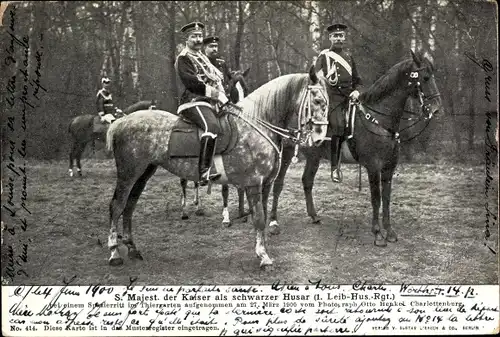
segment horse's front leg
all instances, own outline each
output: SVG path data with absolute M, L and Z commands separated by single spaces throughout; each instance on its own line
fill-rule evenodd
M 375 236 L 374 244 L 377 246 L 386 246 L 387 242 L 381 233 L 381 229 L 379 223 L 379 214 L 381 197 L 380 192 L 380 171 L 378 170 L 374 171 L 368 170 L 369 181 L 370 185 L 371 195 L 371 200 L 373 212 L 372 219 L 372 232 Z
M 313 154 L 307 157 L 306 164 L 303 172 L 302 179 L 303 187 L 305 195 L 306 201 L 307 213 L 311 218 L 313 223 L 321 223 L 321 218 L 317 214 L 315 208 L 313 199 L 312 192 L 315 176 L 318 170 L 320 162 L 320 157 L 319 153 L 315 154 Z
M 280 195 L 282 191 L 285 177 L 287 171 L 292 159 L 294 150 L 293 147 L 284 147 L 283 149 L 280 170 L 274 182 L 273 189 L 273 200 L 271 212 L 270 217 L 270 221 L 269 225 L 271 234 L 280 234 L 280 227 L 277 220 L 277 211 L 279 200 Z
M 244 221 L 246 221 L 246 217 L 250 214 L 247 212 L 245 212 L 245 200 L 244 189 L 239 188 L 237 189 L 238 195 L 239 209 L 238 207 L 239 213 L 238 218 L 243 218 L 245 217 Z
M 181 201 L 181 209 L 182 213 L 181 218 L 182 220 L 186 220 L 190 218 L 189 217 L 186 212 L 186 195 L 187 179 L 181 178 L 180 181 L 181 186 L 182 190 Z
M 390 217 L 390 203 L 392 188 L 392 180 L 395 168 L 391 168 L 382 171 L 381 175 L 382 181 L 382 196 L 383 218 L 383 226 L 387 233 L 386 236 L 386 240 L 390 242 L 397 242 L 397 235 L 392 228 Z
M 255 229 L 256 235 L 256 242 L 255 251 L 257 255 L 261 260 L 260 267 L 270 266 L 272 265 L 272 261 L 268 255 L 266 250 L 265 235 L 265 228 L 266 222 L 263 204 L 262 195 L 262 185 L 257 185 L 259 186 L 246 187 L 247 198 L 249 203 L 252 220 Z

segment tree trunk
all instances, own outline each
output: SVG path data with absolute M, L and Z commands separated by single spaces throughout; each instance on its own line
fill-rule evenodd
M 244 13 L 243 6 L 241 1 L 237 1 L 238 9 L 238 18 L 236 35 L 234 49 L 234 69 L 240 69 L 241 44 L 242 37 L 244 29 Z
M 169 37 L 169 47 L 170 45 L 168 56 L 169 64 L 169 71 L 172 76 L 170 76 L 170 91 L 168 96 L 172 98 L 169 106 L 172 106 L 171 111 L 175 111 L 177 107 L 179 96 L 178 98 L 177 75 L 175 69 L 176 50 L 175 25 L 171 24 L 169 27 L 168 35 Z M 175 23 L 175 17 L 176 15 L 175 6 L 172 0 L 169 5 L 168 12 L 169 22 Z

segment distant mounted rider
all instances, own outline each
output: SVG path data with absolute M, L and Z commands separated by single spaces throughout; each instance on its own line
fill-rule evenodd
M 114 106 L 112 95 L 109 89 L 111 81 L 108 77 L 103 77 L 101 81 L 102 87 L 98 92 L 96 98 L 96 105 L 98 114 L 101 118 L 101 122 L 112 123 L 116 118 L 114 115 L 118 113 L 122 113 L 122 111 Z

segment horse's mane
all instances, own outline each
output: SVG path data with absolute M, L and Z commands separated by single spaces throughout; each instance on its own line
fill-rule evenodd
M 378 101 L 389 93 L 394 91 L 401 82 L 401 81 L 411 69 L 411 67 L 414 61 L 410 58 L 402 61 L 391 67 L 387 73 L 383 75 L 374 82 L 365 92 L 361 93 L 359 98 L 362 102 L 369 103 L 377 102 Z
M 281 113 L 283 118 L 290 115 L 291 112 L 298 110 L 298 98 L 308 84 L 309 79 L 309 75 L 305 73 L 303 74 L 289 74 L 278 77 L 270 81 L 253 91 L 238 104 L 243 108 L 244 115 L 251 118 L 257 117 L 273 123 L 281 123 L 286 121 L 277 119 Z

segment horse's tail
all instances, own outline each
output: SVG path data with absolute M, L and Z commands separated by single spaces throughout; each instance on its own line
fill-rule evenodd
M 106 136 L 106 147 L 109 152 L 113 152 L 114 135 L 117 129 L 117 127 L 120 123 L 120 119 L 118 119 L 109 126 Z

